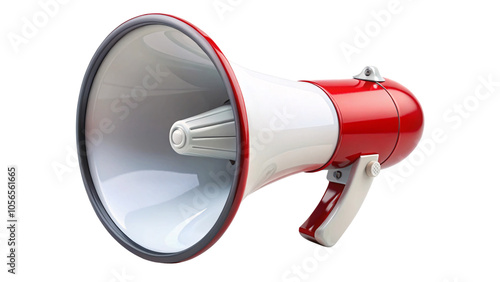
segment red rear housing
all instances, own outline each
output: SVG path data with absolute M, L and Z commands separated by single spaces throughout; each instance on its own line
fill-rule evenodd
M 408 156 L 418 143 L 423 131 L 423 114 L 420 104 L 409 90 L 398 83 L 388 79 L 383 82 L 376 82 L 353 79 L 329 80 L 306 81 L 319 87 L 329 96 L 337 111 L 339 122 L 339 137 L 336 149 L 329 162 L 317 170 L 346 167 L 354 162 L 360 155 L 377 154 L 382 167 L 388 167 L 395 164 Z

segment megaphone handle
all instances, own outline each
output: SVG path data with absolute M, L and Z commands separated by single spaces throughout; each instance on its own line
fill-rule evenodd
M 311 215 L 302 225 L 299 230 L 302 236 L 307 239 L 324 246 L 333 246 L 339 239 L 353 220 L 361 206 L 365 198 L 372 183 L 374 177 L 378 175 L 380 168 L 378 161 L 378 154 L 361 156 L 350 166 L 345 168 L 329 170 L 327 177 L 330 182 L 322 199 Z

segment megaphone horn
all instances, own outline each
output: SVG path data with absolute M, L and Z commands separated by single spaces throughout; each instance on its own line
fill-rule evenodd
M 337 242 L 355 216 L 380 170 L 401 161 L 416 147 L 423 131 L 423 113 L 417 100 L 405 87 L 380 75 L 377 67 L 369 66 L 351 79 L 333 80 L 290 81 L 258 73 L 230 63 L 211 39 L 195 26 L 179 18 L 161 14 L 148 14 L 131 19 L 118 27 L 105 39 L 92 58 L 83 81 L 78 104 L 77 137 L 81 172 L 89 198 L 98 217 L 112 236 L 127 249 L 145 259 L 161 262 L 179 262 L 195 257 L 213 245 L 229 226 L 243 198 L 273 181 L 297 173 L 327 170 L 327 190 L 317 207 L 299 229 L 303 237 L 324 246 L 332 246 Z

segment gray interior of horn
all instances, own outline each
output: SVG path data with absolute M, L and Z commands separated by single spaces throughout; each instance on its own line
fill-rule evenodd
M 148 25 L 133 30 L 117 42 L 104 59 L 94 79 L 88 101 L 85 130 L 88 163 L 91 176 L 100 200 L 113 221 L 126 236 L 141 246 L 155 252 L 170 253 L 182 251 L 194 245 L 208 233 L 219 217 L 225 205 L 233 183 L 232 166 L 230 160 L 181 155 L 172 150 L 169 140 L 169 130 L 176 121 L 197 115 L 223 105 L 229 99 L 227 89 L 213 62 L 193 40 L 178 30 L 164 25 Z

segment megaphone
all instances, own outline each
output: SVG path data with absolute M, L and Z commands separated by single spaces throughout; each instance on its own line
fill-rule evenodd
M 148 14 L 131 19 L 112 31 L 97 50 L 89 65 L 82 84 L 78 105 L 77 124 L 77 139 L 81 172 L 88 196 L 98 217 L 109 232 L 121 245 L 140 257 L 157 262 L 181 262 L 197 256 L 213 245 L 229 226 L 243 198 L 272 182 L 295 173 L 327 170 L 328 187 L 320 203 L 299 229 L 301 236 L 324 246 L 332 246 L 337 242 L 357 213 L 375 176 L 384 168 L 403 160 L 416 146 L 423 131 L 423 114 L 419 103 L 410 91 L 396 82 L 382 77 L 376 67 L 368 66 L 351 79 L 306 81 L 290 81 L 254 72 L 230 63 L 211 39 L 194 25 L 170 15 Z

